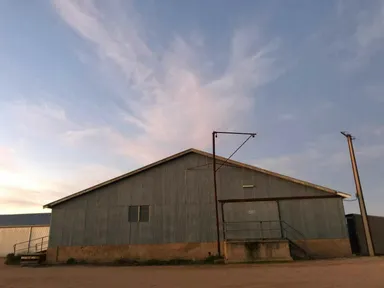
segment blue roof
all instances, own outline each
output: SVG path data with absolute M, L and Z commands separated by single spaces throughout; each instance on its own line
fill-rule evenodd
M 33 214 L 22 214 L 4 215 L 0 215 L 0 227 L 5 227 L 26 226 L 30 226 L 45 225 L 49 226 L 50 224 L 51 213 L 37 213 Z

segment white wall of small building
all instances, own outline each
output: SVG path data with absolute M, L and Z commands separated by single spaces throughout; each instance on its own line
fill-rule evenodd
M 49 235 L 50 226 L 25 226 L 21 227 L 0 227 L 0 257 L 5 257 L 9 253 L 14 253 L 14 244 L 22 242 L 26 242 L 26 243 L 18 245 L 17 248 L 19 251 L 28 250 L 28 243 L 30 243 L 29 248 L 31 250 L 38 249 L 42 242 L 41 238 Z M 47 241 L 47 239 L 43 239 L 43 241 Z

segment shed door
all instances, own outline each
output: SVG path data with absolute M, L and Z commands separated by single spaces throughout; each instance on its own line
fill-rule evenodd
M 224 211 L 225 225 L 226 229 L 225 234 L 226 239 L 240 240 L 251 239 L 274 239 L 281 238 L 281 235 L 279 217 L 278 206 L 276 201 L 261 201 L 259 202 L 250 202 L 228 203 L 224 205 Z

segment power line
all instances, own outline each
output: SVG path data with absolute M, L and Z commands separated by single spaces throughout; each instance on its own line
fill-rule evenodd
M 245 143 L 252 137 L 253 138 L 254 136 L 253 135 L 249 135 L 249 136 L 234 152 L 219 166 L 220 167 L 216 169 L 216 173 L 226 162 L 227 164 L 228 159 L 229 161 L 233 155 L 240 149 L 241 149 L 242 145 L 243 147 Z

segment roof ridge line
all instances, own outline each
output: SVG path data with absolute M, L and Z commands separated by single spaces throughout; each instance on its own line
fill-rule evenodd
M 167 162 L 173 160 L 190 153 L 194 153 L 202 155 L 208 157 L 213 158 L 213 154 L 205 151 L 194 148 L 190 148 L 167 157 L 121 175 L 100 183 L 52 202 L 47 204 L 42 207 L 45 208 L 50 208 L 58 204 L 92 191 L 120 180 L 131 176 Z M 348 198 L 352 195 L 339 191 L 323 186 L 315 184 L 295 178 L 274 172 L 248 164 L 241 162 L 225 158 L 215 154 L 215 158 L 237 166 L 249 169 L 272 176 L 276 177 L 292 182 L 327 192 L 333 194 L 337 195 L 344 198 Z

